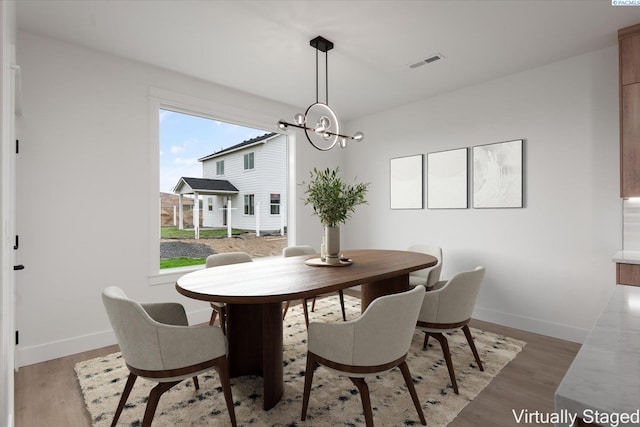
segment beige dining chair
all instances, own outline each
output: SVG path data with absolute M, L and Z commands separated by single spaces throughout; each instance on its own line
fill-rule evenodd
M 314 371 L 320 365 L 349 377 L 360 392 L 366 425 L 373 426 L 373 416 L 368 388 L 365 377 L 376 376 L 397 367 L 401 370 L 406 384 L 422 424 L 427 424 L 417 395 L 406 359 L 411 343 L 425 290 L 423 286 L 419 285 L 409 291 L 383 296 L 373 300 L 358 319 L 342 323 L 310 323 L 308 329 L 308 348 L 301 420 L 305 421 L 306 417 Z
M 151 425 L 161 395 L 183 380 L 192 377 L 197 391 L 199 387 L 197 375 L 214 369 L 218 372 L 232 426 L 236 426 L 236 422 L 231 388 L 227 355 L 227 341 L 220 328 L 208 326 L 189 326 L 186 314 L 182 305 L 178 303 L 139 303 L 129 299 L 119 287 L 107 287 L 102 294 L 102 300 L 119 345 L 122 356 L 130 373 L 125 386 L 111 425 L 115 426 L 138 376 L 158 383 L 150 392 L 145 410 L 142 426 L 147 427 Z
M 433 256 L 437 259 L 437 264 L 427 268 L 410 272 L 409 277 L 409 283 L 411 287 L 421 284 L 425 286 L 427 290 L 437 288 L 440 281 L 443 259 L 443 255 L 441 247 L 428 245 L 412 245 L 407 249 L 410 251 L 424 253 Z
M 304 255 L 311 255 L 316 253 L 315 249 L 308 245 L 300 245 L 296 246 L 290 246 L 283 248 L 283 257 L 288 257 Z M 344 304 L 344 295 L 342 290 L 338 291 L 343 320 L 346 321 L 346 314 Z M 305 323 L 308 327 L 309 323 L 308 307 L 307 303 L 308 299 L 303 299 L 302 303 L 305 321 Z M 292 301 L 288 300 L 285 305 L 282 318 L 284 319 Z M 311 311 L 314 312 L 315 308 L 316 297 L 314 295 L 312 302 L 312 306 Z
M 230 252 L 228 253 L 220 253 L 209 255 L 206 259 L 206 268 L 208 268 L 225 265 L 235 264 L 254 261 L 246 252 Z M 227 320 L 226 311 L 226 303 L 220 302 L 209 302 L 213 311 L 209 322 L 210 326 L 214 324 L 217 315 L 219 314 L 220 318 L 220 325 L 224 334 L 226 335 L 226 324 Z
M 428 340 L 431 335 L 438 340 L 442 348 L 453 389 L 458 395 L 458 389 L 447 339 L 445 333 L 462 328 L 480 371 L 484 371 L 484 369 L 468 326 L 485 272 L 485 268 L 480 266 L 473 270 L 456 274 L 439 289 L 430 291 L 425 294 L 418 319 L 417 326 L 425 332 L 423 350 L 427 348 Z

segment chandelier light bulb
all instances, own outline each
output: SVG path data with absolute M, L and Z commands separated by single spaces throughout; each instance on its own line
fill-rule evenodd
M 286 130 L 288 126 L 284 120 L 280 120 L 278 123 L 279 129 L 284 130 Z
M 302 113 L 298 113 L 294 116 L 294 120 L 296 124 L 300 126 L 304 125 L 305 121 L 305 117 Z
M 347 147 L 347 143 L 348 143 L 346 138 L 341 138 L 340 144 L 341 148 L 345 148 Z
M 361 132 L 359 131 L 354 133 L 353 138 L 355 141 L 359 141 L 363 140 L 364 136 L 365 135 Z

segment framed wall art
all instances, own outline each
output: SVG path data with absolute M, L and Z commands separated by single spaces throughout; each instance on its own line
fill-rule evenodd
M 523 139 L 483 145 L 473 147 L 473 208 L 523 208 Z
M 423 209 L 423 154 L 390 159 L 390 209 Z
M 430 153 L 427 154 L 427 207 L 430 209 L 461 209 L 468 208 L 468 149 L 465 148 Z

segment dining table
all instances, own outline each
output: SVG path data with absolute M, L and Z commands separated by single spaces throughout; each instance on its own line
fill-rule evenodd
M 359 285 L 362 313 L 376 297 L 409 290 L 409 273 L 435 265 L 438 261 L 435 257 L 422 253 L 408 251 L 376 249 L 343 250 L 340 264 L 332 265 L 322 262 L 317 254 L 291 257 L 271 257 L 253 262 L 219 266 L 193 271 L 179 278 L 176 283 L 177 292 L 189 298 L 226 303 L 227 321 L 228 359 L 231 377 L 254 375 L 263 377 L 263 410 L 270 410 L 281 400 L 284 390 L 283 365 L 283 326 L 282 305 L 284 301 L 307 299 Z

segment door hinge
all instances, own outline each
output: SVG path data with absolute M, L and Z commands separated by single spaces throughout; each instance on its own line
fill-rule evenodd
M 19 235 L 16 235 L 15 238 L 15 243 L 13 248 L 14 250 L 18 250 L 19 248 Z
M 20 153 L 19 152 L 19 141 L 20 140 L 16 139 L 16 154 Z
M 19 343 L 19 331 L 16 330 L 15 333 L 15 345 L 18 345 Z

